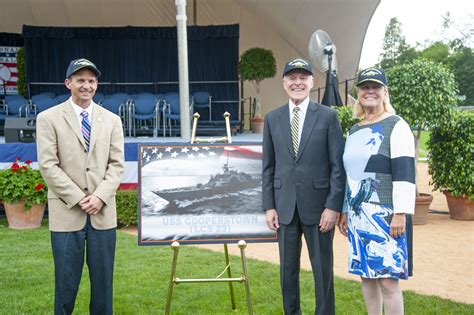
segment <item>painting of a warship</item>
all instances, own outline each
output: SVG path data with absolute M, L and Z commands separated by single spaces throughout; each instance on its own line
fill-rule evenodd
M 255 178 L 251 175 L 244 172 L 235 170 L 230 167 L 227 161 L 222 168 L 222 172 L 210 176 L 208 183 L 199 183 L 194 186 L 183 187 L 163 190 L 155 190 L 152 192 L 169 202 L 168 208 L 186 209 L 195 208 L 201 204 L 207 203 L 212 199 L 214 203 L 218 203 L 224 199 L 235 197 L 237 193 L 250 189 L 260 188 L 261 182 L 260 178 Z
M 182 244 L 231 243 L 246 240 L 247 242 L 276 241 L 276 233 L 267 227 L 265 213 L 262 209 L 262 144 L 228 145 L 165 145 L 152 146 L 139 145 L 141 164 L 139 176 L 140 193 L 139 214 L 139 245 L 168 245 L 177 240 Z

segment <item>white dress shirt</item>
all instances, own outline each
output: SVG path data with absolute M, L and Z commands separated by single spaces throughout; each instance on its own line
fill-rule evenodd
M 78 119 L 79 125 L 80 127 L 82 124 L 82 120 L 83 118 L 81 114 L 84 110 L 85 111 L 88 113 L 88 119 L 91 126 L 92 126 L 92 118 L 94 103 L 92 100 L 91 103 L 86 109 L 84 109 L 78 105 L 73 102 L 72 98 L 69 98 L 71 104 Z

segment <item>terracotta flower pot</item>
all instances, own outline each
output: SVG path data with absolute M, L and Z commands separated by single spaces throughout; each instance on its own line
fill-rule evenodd
M 251 118 L 250 119 L 250 126 L 253 133 L 263 134 L 264 118 L 262 117 L 253 117 Z
M 433 199 L 433 196 L 429 194 L 421 193 L 419 194 L 421 195 L 417 196 L 416 195 L 415 213 L 413 216 L 413 224 L 416 225 L 422 225 L 427 223 L 427 219 L 430 205 Z
M 466 197 L 458 197 L 452 196 L 449 191 L 443 192 L 446 197 L 448 205 L 450 216 L 452 219 L 461 220 L 474 220 L 474 204 L 473 200 L 470 200 Z
M 8 223 L 10 228 L 15 229 L 30 229 L 39 228 L 41 225 L 41 223 L 45 209 L 45 204 L 34 204 L 31 209 L 27 210 L 24 209 L 24 201 L 20 201 L 20 202 L 12 204 L 4 202 L 5 213 L 6 213 Z

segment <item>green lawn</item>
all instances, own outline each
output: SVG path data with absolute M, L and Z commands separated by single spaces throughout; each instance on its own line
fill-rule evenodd
M 6 220 L 0 220 L 0 244 L 2 251 L 0 262 L 0 314 L 51 314 L 53 307 L 53 265 L 51 253 L 49 232 L 44 224 L 41 229 L 25 231 L 17 231 L 6 228 Z M 137 237 L 118 232 L 118 236 L 114 284 L 114 310 L 116 314 L 163 314 L 165 309 L 168 280 L 171 267 L 172 251 L 169 246 L 163 247 L 137 247 Z M 175 287 L 172 309 L 172 314 L 247 314 L 244 285 L 234 284 L 238 311 L 231 313 L 228 284 L 220 284 L 181 284 Z M 279 286 L 279 269 L 277 265 L 253 260 L 249 260 L 248 265 L 253 304 L 255 314 L 282 314 Z M 224 264 L 223 254 L 188 246 L 181 246 L 177 276 L 181 278 L 206 278 L 213 277 L 220 273 Z M 461 304 L 431 296 L 425 296 L 405 291 L 406 314 L 474 314 L 474 305 Z M 365 314 L 359 283 L 335 278 L 337 314 Z M 301 302 L 304 314 L 311 314 L 314 309 L 312 277 L 310 272 L 304 271 L 301 276 Z M 86 266 L 76 305 L 76 314 L 88 314 L 89 284 Z M 241 273 L 240 259 L 232 257 L 234 277 Z

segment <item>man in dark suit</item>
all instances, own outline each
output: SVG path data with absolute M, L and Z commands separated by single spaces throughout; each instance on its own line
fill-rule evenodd
M 333 278 L 333 243 L 334 227 L 342 210 L 345 175 L 342 162 L 343 146 L 342 130 L 335 110 L 310 101 L 309 94 L 313 84 L 312 68 L 308 62 L 302 59 L 293 59 L 286 64 L 283 74 L 283 86 L 289 97 L 289 102 L 267 114 L 265 118 L 263 141 L 263 208 L 266 212 L 266 220 L 269 228 L 278 232 L 278 238 L 280 257 L 280 279 L 285 314 L 300 314 L 299 272 L 300 268 L 301 238 L 303 233 L 306 241 L 314 277 L 316 296 L 316 314 L 335 314 L 335 308 Z
M 66 72 L 65 86 L 71 91 L 71 97 L 65 102 L 40 113 L 37 119 L 37 147 L 39 166 L 42 175 L 48 186 L 49 227 L 51 234 L 52 248 L 55 270 L 55 291 L 54 314 L 71 314 L 74 309 L 75 301 L 81 279 L 85 256 L 87 261 L 91 286 L 90 314 L 112 314 L 113 273 L 117 226 L 115 194 L 121 180 L 124 168 L 124 141 L 121 121 L 119 117 L 94 103 L 92 99 L 97 89 L 100 72 L 93 63 L 85 59 L 72 60 Z

